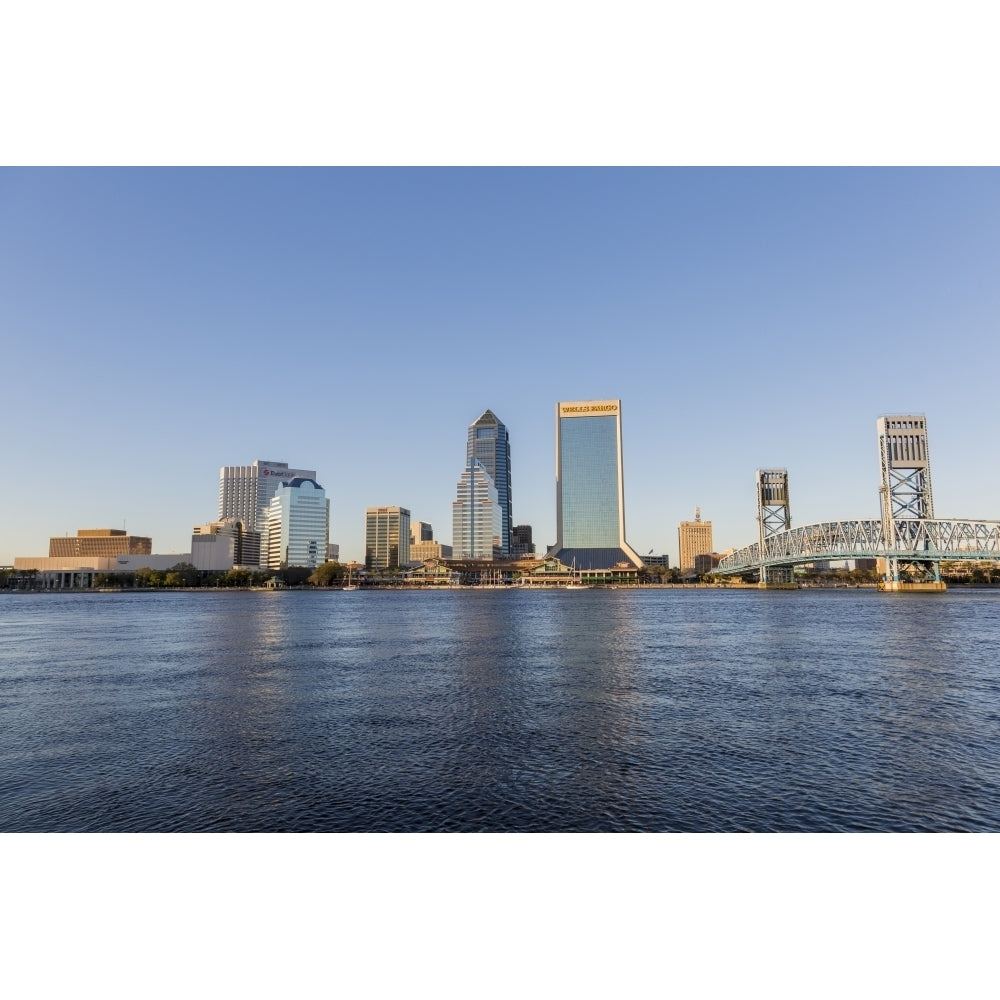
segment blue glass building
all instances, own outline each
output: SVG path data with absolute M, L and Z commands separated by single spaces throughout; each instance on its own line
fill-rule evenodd
M 557 541 L 550 553 L 566 564 L 581 570 L 613 568 L 618 563 L 627 562 L 637 567 L 642 565 L 641 559 L 628 544 L 625 537 L 621 412 L 621 400 L 592 400 L 556 403 L 556 445 Z
M 503 557 L 509 556 L 511 549 L 512 515 L 510 447 L 508 431 L 491 410 L 487 410 L 468 428 L 466 466 L 474 458 L 486 472 L 496 487 L 501 518 L 500 547 Z

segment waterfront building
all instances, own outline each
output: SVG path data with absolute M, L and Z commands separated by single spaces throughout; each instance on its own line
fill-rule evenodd
M 109 558 L 121 555 L 148 555 L 152 553 L 151 537 L 129 536 L 124 529 L 79 529 L 76 536 L 51 537 L 49 541 L 49 558 Z
M 191 561 L 199 571 L 227 571 L 239 566 L 257 568 L 260 564 L 261 537 L 259 532 L 246 529 L 241 521 L 232 517 L 193 527 Z
M 410 510 L 396 505 L 366 508 L 365 559 L 366 570 L 398 569 L 407 567 L 410 562 Z
M 453 504 L 453 559 L 491 560 L 501 556 L 502 513 L 497 489 L 487 471 L 477 459 L 473 457 L 468 459 L 468 463 L 457 485 L 457 496 Z
M 534 558 L 535 552 L 535 546 L 533 542 L 531 525 L 517 525 L 512 528 L 511 537 L 511 547 L 510 556 L 514 559 Z
M 678 528 L 679 548 L 679 568 L 682 574 L 691 575 L 696 573 L 695 556 L 712 553 L 713 549 L 712 532 L 712 521 L 702 521 L 700 508 L 695 507 L 695 521 L 685 521 L 680 523 Z
M 312 478 L 295 477 L 280 482 L 267 508 L 262 545 L 262 564 L 271 569 L 290 567 L 314 568 L 326 560 L 329 532 L 329 504 L 323 488 Z
M 512 526 L 511 470 L 509 434 L 504 424 L 488 408 L 468 429 L 466 463 L 475 458 L 489 476 L 496 489 L 501 517 L 500 543 L 501 555 L 506 556 L 510 555 L 512 542 Z
M 125 554 L 114 556 L 14 557 L 14 572 L 33 575 L 33 586 L 42 589 L 90 588 L 94 586 L 95 577 L 104 574 L 132 573 L 142 569 L 161 571 L 171 570 L 179 564 L 191 564 L 191 553 L 172 553 L 168 554 Z
M 580 570 L 609 569 L 623 563 L 640 568 L 643 561 L 626 541 L 625 532 L 621 407 L 621 400 L 589 400 L 556 403 L 556 475 L 557 541 L 548 554 Z
M 219 521 L 229 518 L 241 521 L 248 529 L 264 533 L 268 507 L 282 481 L 289 481 L 295 478 L 316 480 L 316 470 L 292 469 L 286 463 L 256 459 L 250 466 L 225 466 L 220 469 L 219 502 L 218 517 Z
M 327 547 L 326 560 L 333 562 L 339 562 L 340 558 L 340 547 L 339 543 L 329 543 Z
M 658 555 L 650 554 L 643 557 L 642 561 L 645 566 L 661 566 L 665 568 L 669 568 L 669 554 L 664 554 Z

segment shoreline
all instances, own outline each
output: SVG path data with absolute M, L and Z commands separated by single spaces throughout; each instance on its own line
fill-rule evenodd
M 104 588 L 6 589 L 0 590 L 0 595 L 127 594 L 206 593 L 247 592 L 290 592 L 343 593 L 342 587 L 289 586 L 278 588 L 249 586 L 245 587 L 167 587 L 145 588 Z M 542 583 L 525 586 L 507 585 L 492 586 L 427 584 L 405 584 L 359 585 L 356 592 L 462 592 L 509 591 L 513 592 L 562 591 L 568 589 L 565 583 Z M 604 591 L 658 591 L 662 590 L 703 591 L 759 591 L 764 589 L 753 583 L 667 583 L 663 584 L 644 584 L 590 585 L 584 589 Z M 789 591 L 808 590 L 868 590 L 878 592 L 878 584 L 870 583 L 851 585 L 806 583 L 795 587 L 783 588 Z M 972 591 L 1000 590 L 1000 584 L 949 584 L 947 590 Z

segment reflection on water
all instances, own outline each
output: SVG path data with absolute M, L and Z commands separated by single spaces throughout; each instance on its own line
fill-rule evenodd
M 435 593 L 271 593 L 12 595 L 0 598 L 0 830 L 980 830 L 1000 827 L 1000 683 L 997 676 L 1000 599 L 988 592 L 913 598 L 864 592 L 483 591 Z

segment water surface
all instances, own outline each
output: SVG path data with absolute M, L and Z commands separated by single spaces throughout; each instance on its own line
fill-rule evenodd
M 701 831 L 1000 830 L 1000 594 L 882 595 L 869 591 L 463 591 L 445 592 L 206 592 L 0 595 L 0 831 Z

